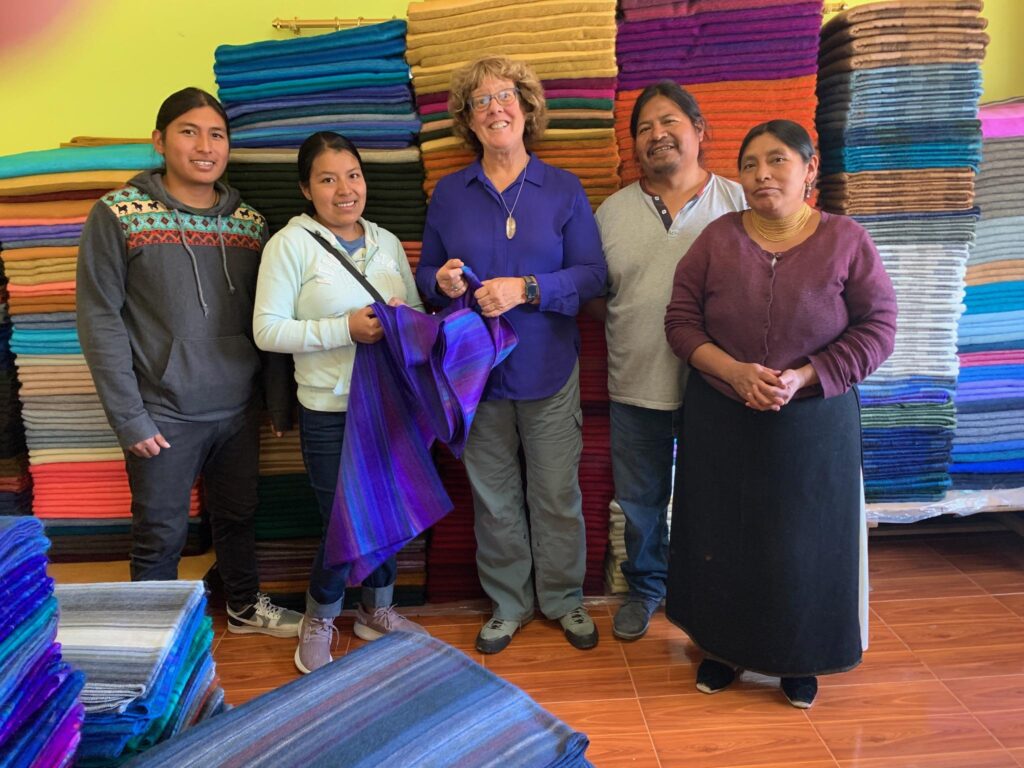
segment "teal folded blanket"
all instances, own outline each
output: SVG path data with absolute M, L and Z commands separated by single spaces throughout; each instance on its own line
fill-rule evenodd
M 0 157 L 0 179 L 42 174 L 102 170 L 143 170 L 162 166 L 163 159 L 150 144 L 130 144 L 95 147 L 65 148 L 27 152 Z
M 393 59 L 371 59 L 336 61 L 285 67 L 274 67 L 272 62 L 268 62 L 257 71 L 219 74 L 216 81 L 221 89 L 285 81 L 305 80 L 322 77 L 371 73 L 405 73 L 408 78 L 409 68 L 402 58 Z
M 221 45 L 215 49 L 215 58 L 217 62 L 235 62 L 301 53 L 322 53 L 333 50 L 343 54 L 350 47 L 404 37 L 407 27 L 405 20 L 393 20 L 382 23 L 358 27 L 313 37 L 298 37 L 290 39 L 265 41 L 243 45 Z

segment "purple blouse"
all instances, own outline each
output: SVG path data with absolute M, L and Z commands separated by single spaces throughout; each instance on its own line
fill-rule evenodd
M 868 376 L 886 360 L 893 350 L 897 310 L 895 292 L 867 230 L 851 219 L 822 212 L 819 227 L 806 241 L 780 254 L 767 253 L 748 236 L 743 227 L 741 212 L 724 214 L 703 231 L 676 268 L 672 296 L 664 317 L 667 339 L 675 354 L 685 361 L 704 343 L 712 342 L 740 362 L 755 362 L 780 371 L 812 363 L 821 384 L 801 390 L 797 396 L 837 396 Z M 731 386 L 719 378 L 702 372 L 706 381 L 728 397 L 741 400 Z
M 583 303 L 603 292 L 607 271 L 597 226 L 587 197 L 577 177 L 531 156 L 523 181 L 516 180 L 500 195 L 484 174 L 479 160 L 440 180 L 430 200 L 416 282 L 421 292 L 431 303 L 444 306 L 449 300 L 436 289 L 436 272 L 450 257 L 462 260 L 482 280 L 498 277 L 536 275 L 540 291 L 540 305 L 519 305 L 505 314 L 519 337 L 519 344 L 506 360 L 492 371 L 483 399 L 539 399 L 556 393 L 567 381 L 578 359 L 579 335 L 575 317 Z M 506 206 L 513 209 L 518 231 L 511 240 L 506 237 L 505 223 L 507 217 Z

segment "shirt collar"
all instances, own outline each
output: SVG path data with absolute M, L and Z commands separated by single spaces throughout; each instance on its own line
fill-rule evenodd
M 530 153 L 525 175 L 525 179 L 538 187 L 543 185 L 545 170 L 543 162 L 539 160 L 536 156 Z M 483 170 L 481 160 L 478 158 L 464 170 L 464 183 L 467 186 L 474 181 L 484 184 L 489 182 Z
M 672 233 L 673 226 L 691 210 L 703 196 L 710 186 L 713 174 L 709 172 L 702 186 L 682 207 L 673 218 L 668 211 L 660 196 L 647 190 L 643 177 L 637 183 L 642 194 L 646 199 L 648 204 L 659 216 L 666 230 Z

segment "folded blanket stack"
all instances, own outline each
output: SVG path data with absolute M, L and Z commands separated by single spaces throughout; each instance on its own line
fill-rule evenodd
M 2 252 L 0 252 L 0 515 L 6 516 L 31 514 L 31 480 L 28 468 L 28 459 L 24 428 L 18 391 L 17 373 L 10 341 L 13 329 L 8 308 L 8 282 Z M 6 198 L 0 196 L 0 205 L 6 202 Z
M 445 445 L 436 449 L 438 473 L 453 504 L 452 511 L 432 527 L 428 538 L 426 595 L 429 602 L 440 603 L 486 597 L 477 575 L 473 499 L 466 471 L 461 461 L 455 459 Z
M 621 0 L 624 19 L 619 28 L 616 45 L 620 73 L 615 108 L 616 131 L 623 163 L 623 182 L 632 182 L 640 176 L 628 123 L 637 98 L 644 87 L 664 78 L 676 81 L 695 96 L 709 128 L 703 149 L 703 163 L 710 171 L 732 178 L 737 178 L 737 152 L 744 135 L 754 125 L 775 118 L 790 118 L 813 132 L 818 41 L 822 10 L 822 0 Z
M 959 326 L 958 346 L 960 367 L 956 397 L 957 429 L 953 442 L 951 471 L 954 487 L 969 489 L 998 489 L 1024 486 L 1024 186 L 1020 183 L 1024 169 L 1024 99 L 984 106 L 979 110 L 983 136 L 983 160 L 976 187 L 976 203 L 982 214 L 977 226 L 976 241 L 967 261 L 965 311 Z
M 397 235 L 402 240 L 420 241 L 425 217 L 422 164 L 416 142 L 420 128 L 409 85 L 409 68 L 405 61 L 406 22 L 401 19 L 323 34 L 216 48 L 214 69 L 220 95 L 231 121 L 233 149 L 227 179 L 242 191 L 244 199 L 267 217 L 272 233 L 308 206 L 299 190 L 295 151 L 310 134 L 322 130 L 337 131 L 353 141 L 361 152 L 368 189 L 365 217 Z
M 224 697 L 211 653 L 213 636 L 212 619 L 205 614 L 206 600 L 203 582 L 179 581 L 60 585 L 55 589 L 61 615 L 57 639 L 68 662 L 85 673 L 86 682 L 80 696 L 86 712 L 76 766 L 113 766 L 224 710 Z
M 407 60 L 411 66 L 417 107 L 422 121 L 421 143 L 428 195 L 441 177 L 470 164 L 474 156 L 454 134 L 447 102 L 452 71 L 484 54 L 504 55 L 529 64 L 543 83 L 550 118 L 547 132 L 530 149 L 541 159 L 575 173 L 581 180 L 594 207 L 619 188 L 618 153 L 614 135 L 615 55 L 615 0 L 421 0 L 410 3 Z
M 822 164 L 819 201 L 826 210 L 854 216 L 872 235 L 895 286 L 900 310 L 895 350 L 887 362 L 861 386 L 863 408 L 865 488 L 868 501 L 938 500 L 950 486 L 949 463 L 956 416 L 954 401 L 959 364 L 956 353 L 958 323 L 963 310 L 965 272 L 976 223 L 974 176 L 980 163 L 981 135 L 977 112 L 981 86 L 980 64 L 987 42 L 981 0 L 886 0 L 857 7 L 834 17 L 822 27 L 818 82 L 818 127 Z
M 278 437 L 274 435 L 268 421 L 261 429 L 260 453 L 259 505 L 256 515 L 256 554 L 260 576 L 260 590 L 272 595 L 274 602 L 295 605 L 301 602 L 308 586 L 309 573 L 320 535 L 320 514 L 303 462 L 297 429 Z
M 612 594 L 619 594 L 628 592 L 628 585 L 622 572 L 621 567 L 627 558 L 625 546 L 625 516 L 616 499 L 609 503 L 609 541 L 605 569 L 605 592 Z
M 50 556 L 53 561 L 124 559 L 128 554 L 130 538 L 130 497 L 122 452 L 107 421 L 79 345 L 76 326 L 75 281 L 79 237 L 88 212 L 99 197 L 120 186 L 141 169 L 159 166 L 160 158 L 148 144 L 127 144 L 68 148 L 25 153 L 0 158 L 0 254 L 8 280 L 9 306 L 14 325 L 10 345 L 15 354 L 21 404 L 33 491 L 32 512 L 43 521 L 53 545 Z M 194 492 L 188 552 L 204 550 L 206 535 L 198 517 L 198 497 Z
M 586 529 L 587 563 L 584 590 L 586 594 L 600 594 L 604 591 L 605 577 L 605 562 L 609 546 L 609 506 L 614 496 L 614 485 L 612 479 L 607 361 L 608 355 L 603 325 L 584 314 L 577 318 L 581 339 L 579 365 L 580 395 L 583 418 L 583 449 L 579 470 L 579 480 L 582 497 L 583 515 Z
M 6 598 L 0 608 L 0 763 L 6 766 L 70 766 L 81 737 L 83 708 L 77 699 L 85 680 L 82 672 L 74 670 L 62 656 L 60 645 L 55 642 L 58 622 L 58 607 L 52 579 L 46 574 L 48 541 L 44 536 L 42 524 L 31 516 L 0 517 L 0 592 Z
M 617 500 L 613 499 L 609 504 L 608 543 L 608 549 L 605 564 L 604 584 L 606 593 L 611 594 L 620 594 L 629 592 L 629 587 L 622 570 L 622 565 L 627 559 L 625 536 L 626 517 Z M 670 497 L 667 508 L 667 523 L 670 531 L 672 519 L 672 498 Z
M 364 217 L 393 232 L 408 247 L 407 240 L 415 244 L 411 247 L 417 254 L 422 236 L 426 204 L 423 189 L 423 170 L 418 147 L 409 147 L 402 149 L 359 149 L 368 191 Z M 309 204 L 300 191 L 298 175 L 296 149 L 236 149 L 231 152 L 227 181 L 241 190 L 244 198 L 267 218 L 270 231 L 274 233 L 285 225 L 290 218 L 306 210 Z

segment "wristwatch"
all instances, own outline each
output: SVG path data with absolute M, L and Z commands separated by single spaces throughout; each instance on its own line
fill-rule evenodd
M 526 303 L 531 303 L 535 301 L 539 298 L 539 286 L 535 277 L 531 275 L 523 276 L 526 288 Z

